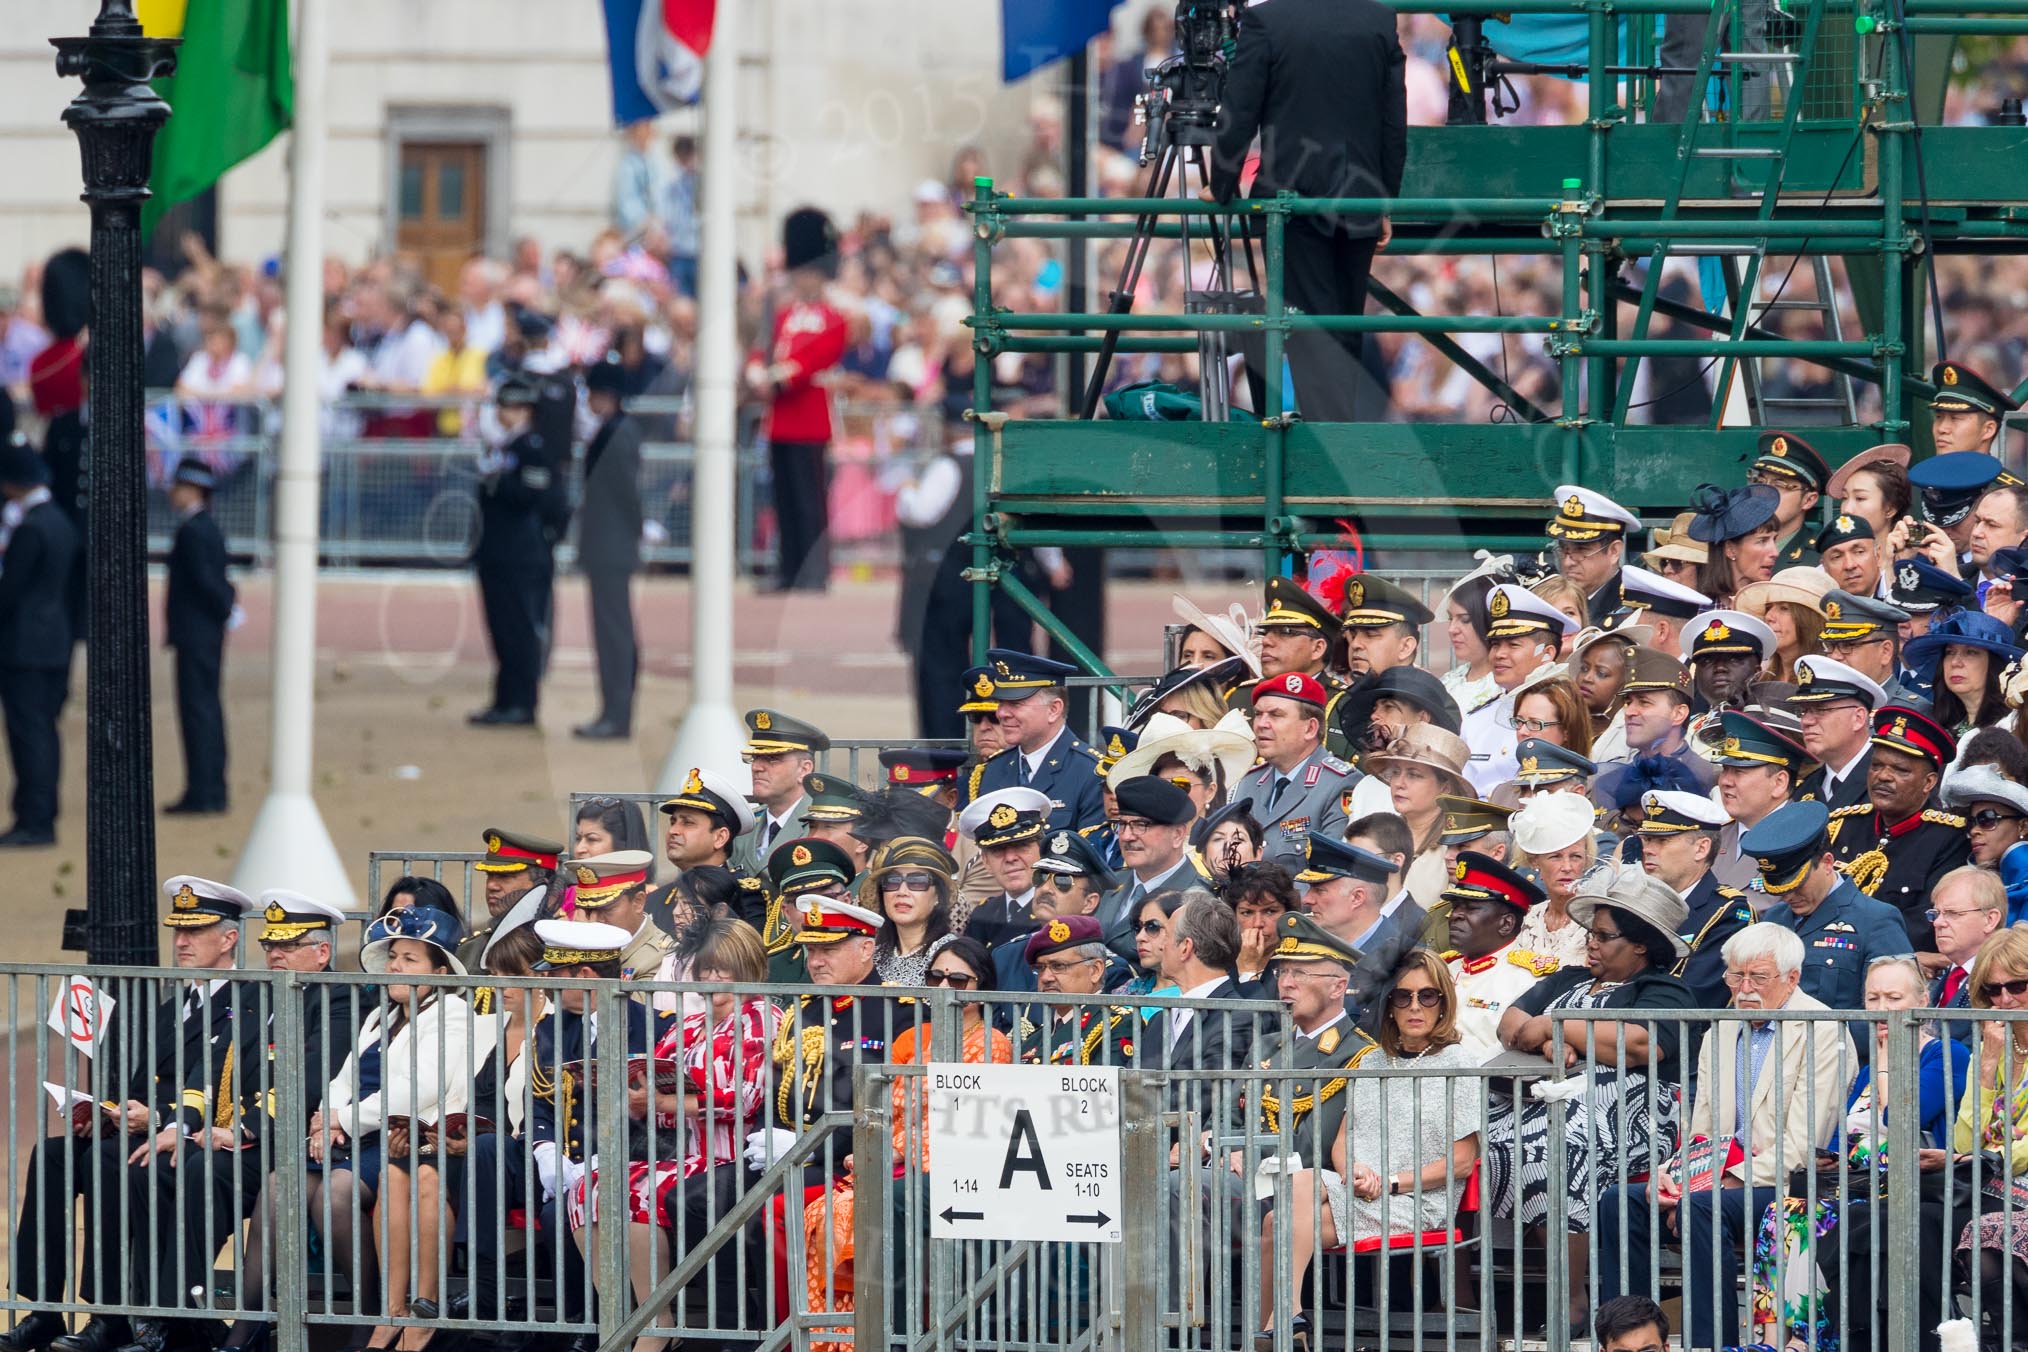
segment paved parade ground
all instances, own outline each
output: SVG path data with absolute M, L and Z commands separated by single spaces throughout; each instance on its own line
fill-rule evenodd
M 569 729 L 595 715 L 596 689 L 581 579 L 560 578 L 556 601 L 559 629 L 538 730 L 467 728 L 463 716 L 486 702 L 491 667 L 475 588 L 465 573 L 326 576 L 319 584 L 316 796 L 357 889 L 365 887 L 367 850 L 374 847 L 467 848 L 492 824 L 553 831 L 555 805 L 571 792 L 651 788 L 682 714 L 690 667 L 688 580 L 660 575 L 636 583 L 643 663 L 640 712 L 631 742 L 582 742 Z M 742 585 L 735 642 L 736 700 L 799 711 L 846 738 L 912 736 L 907 663 L 892 644 L 896 586 L 891 578 L 836 582 L 827 595 L 759 595 Z M 271 577 L 263 573 L 235 573 L 247 621 L 228 638 L 225 674 L 232 810 L 222 817 L 158 817 L 158 872 L 229 876 L 268 781 Z M 83 904 L 85 667 L 79 660 L 64 717 L 65 762 L 57 847 L 19 851 L 9 858 L 15 881 L 0 904 L 12 961 L 35 962 L 59 958 L 62 909 Z M 1115 670 L 1142 672 L 1154 668 L 1172 586 L 1116 584 L 1109 595 Z M 155 687 L 156 800 L 171 803 L 182 789 L 170 660 L 157 644 Z M 527 822 L 506 821 L 516 800 L 529 804 Z

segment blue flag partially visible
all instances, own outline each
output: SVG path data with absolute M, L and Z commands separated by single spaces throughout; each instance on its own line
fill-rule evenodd
M 1003 43 L 1003 81 L 1011 83 L 1084 48 L 1109 25 L 1111 12 L 1122 0 L 1001 0 Z
M 604 0 L 615 126 L 624 126 L 698 101 L 715 14 L 716 0 Z

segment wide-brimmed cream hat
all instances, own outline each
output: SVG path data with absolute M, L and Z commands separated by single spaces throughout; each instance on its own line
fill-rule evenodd
M 1162 758 L 1173 755 L 1186 766 L 1200 772 L 1209 771 L 1214 764 L 1220 769 L 1223 785 L 1230 791 L 1258 757 L 1249 721 L 1240 710 L 1229 710 L 1219 722 L 1208 729 L 1194 729 L 1183 719 L 1163 712 L 1154 713 L 1143 727 L 1137 748 L 1119 759 L 1107 775 L 1107 785 L 1115 789 L 1129 779 L 1149 774 Z
M 1204 611 L 1187 597 L 1176 593 L 1172 598 L 1172 608 L 1177 617 L 1186 624 L 1207 633 L 1231 654 L 1241 658 L 1257 680 L 1262 674 L 1258 651 L 1258 639 L 1252 635 L 1245 605 L 1233 602 L 1224 614 L 1214 615 Z
M 1899 443 L 1887 443 L 1873 446 L 1857 454 L 1838 468 L 1828 479 L 1825 492 L 1831 499 L 1845 498 L 1851 476 L 1858 471 L 1893 464 L 1905 471 L 1913 458 L 1910 445 Z
M 1823 615 L 1823 596 L 1837 585 L 1824 569 L 1812 566 L 1794 566 L 1777 571 L 1768 581 L 1750 584 L 1740 590 L 1735 599 L 1736 609 L 1757 618 L 1764 618 L 1769 607 L 1778 601 L 1796 604 Z
M 1421 765 L 1449 778 L 1453 791 L 1468 794 L 1472 791 L 1463 774 L 1471 755 L 1469 746 L 1461 737 L 1433 724 L 1417 724 L 1409 726 L 1380 752 L 1367 755 L 1362 764 L 1375 773 L 1400 765 Z
M 1657 569 L 1657 560 L 1672 560 L 1702 565 L 1709 562 L 1709 547 L 1704 543 L 1691 539 L 1688 530 L 1695 513 L 1683 512 L 1676 516 L 1669 527 L 1657 527 L 1651 533 L 1652 547 L 1640 556 L 1649 569 Z
M 1595 809 L 1587 796 L 1564 789 L 1535 795 L 1522 804 L 1509 820 L 1514 846 L 1532 857 L 1565 849 L 1590 835 L 1595 827 Z

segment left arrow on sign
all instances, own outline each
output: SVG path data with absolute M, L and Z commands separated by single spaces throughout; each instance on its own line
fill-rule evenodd
M 960 1211 L 947 1207 L 945 1211 L 939 1214 L 946 1223 L 955 1223 L 959 1221 L 976 1221 L 984 1219 L 984 1213 L 980 1212 Z

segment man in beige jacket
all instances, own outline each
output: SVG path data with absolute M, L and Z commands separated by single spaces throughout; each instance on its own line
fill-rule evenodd
M 1628 1184 L 1597 1199 L 1600 1298 L 1652 1290 L 1656 1227 L 1682 1239 L 1686 1346 L 1711 1347 L 1748 1341 L 1739 1328 L 1735 1297 L 1744 1248 L 1791 1170 L 1810 1167 L 1843 1116 L 1847 1084 L 1859 1064 L 1844 1023 L 1832 1018 L 1787 1020 L 1753 1019 L 1715 1023 L 1704 1038 L 1697 1064 L 1686 1149 L 1679 1161 L 1659 1171 L 1649 1184 Z M 1800 938 L 1782 926 L 1762 921 L 1742 928 L 1723 948 L 1734 1009 L 1799 1014 L 1828 1008 L 1799 988 L 1804 953 Z M 1624 1240 L 1625 1270 L 1619 1265 Z

